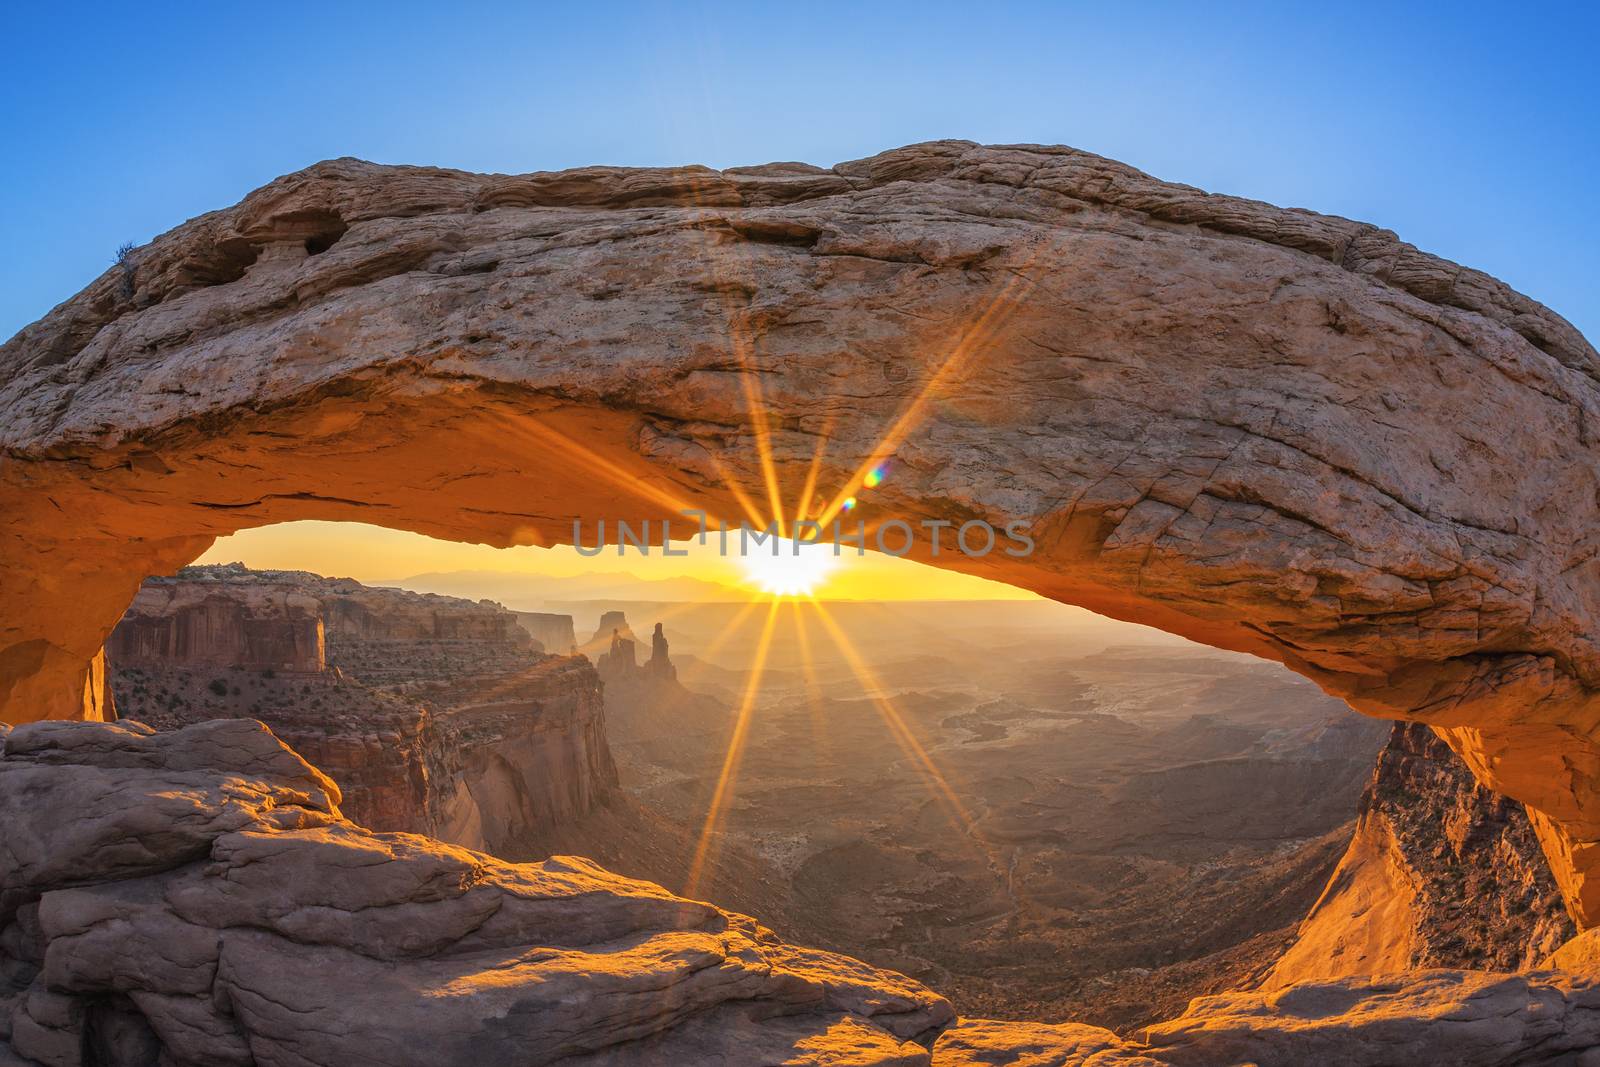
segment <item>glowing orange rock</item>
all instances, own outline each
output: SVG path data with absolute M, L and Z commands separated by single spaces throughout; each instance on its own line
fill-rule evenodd
M 1565 320 L 1486 275 L 1422 253 L 1378 227 L 1175 186 L 1075 149 L 935 142 L 825 169 L 788 164 L 730 170 L 594 168 L 510 177 L 333 160 L 286 177 L 154 240 L 79 294 L 0 348 L 0 715 L 9 721 L 101 714 L 100 646 L 143 577 L 190 561 L 221 533 L 294 518 L 350 519 L 497 545 L 563 542 L 576 519 L 667 519 L 686 506 L 729 518 L 794 502 L 813 483 L 830 519 L 889 454 L 895 467 L 850 516 L 1025 524 L 1037 548 L 1029 557 L 942 555 L 935 561 L 1206 642 L 1278 659 L 1369 713 L 1433 723 L 1488 786 L 1528 803 L 1568 900 L 1585 923 L 1600 915 L 1600 643 L 1600 505 L 1595 494 L 1600 358 Z

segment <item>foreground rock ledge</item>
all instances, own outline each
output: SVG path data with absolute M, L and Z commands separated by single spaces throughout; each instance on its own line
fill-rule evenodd
M 15 1055 L 52 1067 L 153 1064 L 192 1065 L 391 1065 L 750 1063 L 878 1064 L 927 1062 L 927 1050 L 914 1043 L 952 1020 L 949 1004 L 913 981 L 830 953 L 787 945 L 752 920 L 611 874 L 578 857 L 515 866 L 418 836 L 368 832 L 339 816 L 337 787 L 252 720 L 220 720 L 159 734 L 135 724 L 37 723 L 9 732 L 0 759 L 0 1027 Z
M 1032 556 L 933 559 L 1092 609 L 1282 661 L 1367 712 L 1433 724 L 1490 788 L 1529 804 L 1567 900 L 1582 923 L 1600 918 L 1600 635 L 1599 357 L 1561 317 L 1484 274 L 1423 253 L 1374 225 L 1200 192 L 1070 148 L 933 142 L 826 169 L 790 163 L 728 170 L 595 168 L 511 177 L 335 160 L 300 171 L 155 239 L 0 349 L 0 719 L 101 716 L 105 707 L 99 649 L 143 577 L 190 562 L 221 533 L 296 518 L 348 519 L 498 545 L 570 541 L 573 521 L 664 519 L 685 506 L 737 520 L 749 499 L 769 511 L 768 474 L 791 512 L 810 473 L 824 500 L 858 489 L 863 463 L 893 454 L 891 477 L 860 497 L 868 520 L 1022 523 L 1037 543 Z
M 415 835 L 370 832 L 340 817 L 337 787 L 252 720 L 218 720 L 157 734 L 137 724 L 38 723 L 0 731 L 0 1064 L 57 1067 L 480 1067 L 485 1064 L 880 1067 L 1097 1064 L 1543 1064 L 1600 1045 L 1600 983 L 1552 972 L 1508 976 L 1442 971 L 1298 986 L 1276 992 L 1200 998 L 1183 1018 L 1151 1028 L 1142 1044 L 1090 1027 L 954 1020 L 949 1003 L 912 980 L 832 953 L 788 945 L 750 919 L 609 873 L 579 857 L 515 865 Z

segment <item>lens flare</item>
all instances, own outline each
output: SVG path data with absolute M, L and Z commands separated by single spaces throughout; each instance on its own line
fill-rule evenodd
M 842 504 L 840 510 L 849 512 L 854 509 L 858 503 L 854 496 L 851 496 L 846 498 Z
M 863 478 L 863 483 L 866 488 L 874 488 L 883 482 L 888 470 L 888 463 L 886 460 L 870 470 Z

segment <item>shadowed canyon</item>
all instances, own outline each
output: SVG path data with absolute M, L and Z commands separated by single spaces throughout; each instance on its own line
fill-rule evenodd
M 528 1063 L 583 1064 L 1582 1064 L 1600 1047 L 1600 984 L 1590 929 L 1600 908 L 1596 509 L 1597 353 L 1564 319 L 1482 273 L 1427 255 L 1372 225 L 1200 192 L 1070 148 L 930 142 L 847 164 L 486 175 L 334 159 L 165 233 L 0 348 L 0 818 L 0 1065 Z M 988 525 L 1026 533 L 1031 552 L 949 552 L 913 539 L 910 558 L 1035 591 L 1050 601 L 930 608 L 773 604 L 757 648 L 718 604 L 668 612 L 645 602 L 533 611 L 302 573 L 183 567 L 225 534 L 302 518 L 349 520 L 494 546 L 571 544 L 576 522 L 607 515 L 687 538 L 693 509 L 717 521 Z M 1131 641 L 1076 641 L 1062 604 L 1150 628 Z M 839 630 L 839 657 L 785 657 Z

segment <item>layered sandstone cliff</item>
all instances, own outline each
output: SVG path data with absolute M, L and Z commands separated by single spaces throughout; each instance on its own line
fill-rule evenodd
M 1386 974 L 1436 967 L 1518 970 L 1535 966 L 1576 932 L 1523 806 L 1481 786 L 1461 760 L 1431 730 L 1419 724 L 1396 723 L 1364 793 L 1353 839 L 1322 895 L 1298 931 L 1296 941 L 1274 967 L 1263 987 L 1270 989 L 1308 980 Z
M 516 611 L 517 621 L 545 651 L 555 654 L 564 654 L 575 650 L 577 645 L 572 615 L 538 612 Z
M 247 574 L 240 564 L 221 568 L 186 568 L 182 580 L 156 578 L 146 581 L 107 641 L 106 654 L 117 666 L 136 667 L 181 663 L 196 667 L 224 667 L 319 674 L 326 668 L 324 615 L 320 600 L 297 579 L 270 580 L 260 575 L 247 582 L 227 580 Z
M 164 728 L 220 717 L 260 718 L 298 749 L 337 774 L 351 818 L 376 830 L 409 830 L 496 853 L 516 852 L 520 842 L 603 805 L 616 788 L 616 771 L 607 744 L 599 679 L 583 658 L 539 654 L 513 614 L 492 603 L 382 589 L 301 572 L 259 572 L 229 565 L 185 568 L 174 577 L 148 580 L 110 641 L 112 683 L 123 716 Z M 325 636 L 325 661 L 303 660 L 292 673 L 260 658 L 229 658 L 240 649 L 276 648 L 308 626 Z M 256 645 L 240 645 L 239 635 L 253 636 Z M 150 635 L 176 635 L 176 640 L 154 641 Z M 227 626 L 200 626 L 221 618 Z

